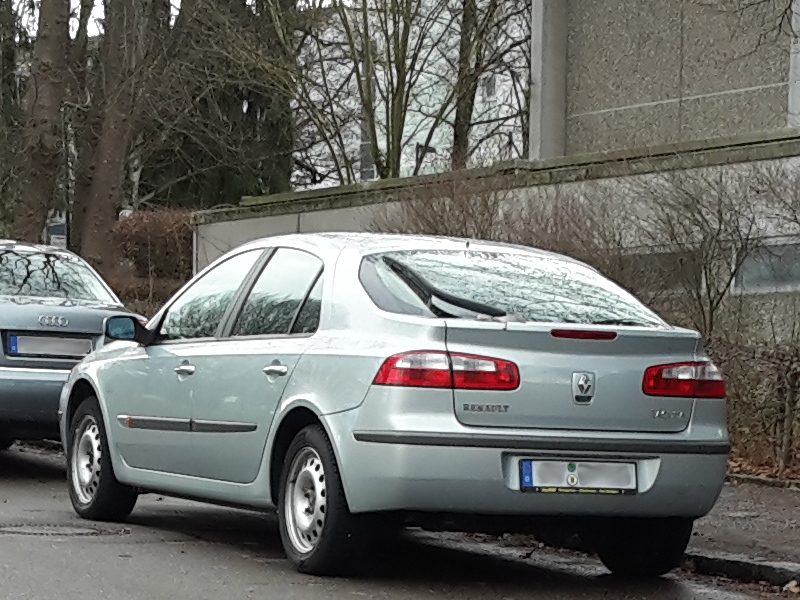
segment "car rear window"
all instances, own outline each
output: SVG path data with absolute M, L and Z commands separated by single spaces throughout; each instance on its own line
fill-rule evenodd
M 13 249 L 0 249 L 0 295 L 45 297 L 95 301 L 105 303 L 117 304 L 118 302 L 108 291 L 92 270 L 80 260 L 69 255 L 55 253 L 22 251 Z
M 661 327 L 665 322 L 629 293 L 589 267 L 550 255 L 520 252 L 412 250 L 369 255 L 363 259 L 360 271 L 360 281 L 372 299 L 381 309 L 391 312 L 434 317 L 441 316 L 469 318 L 505 318 L 509 320 L 630 326 Z M 434 292 L 426 298 L 425 289 Z

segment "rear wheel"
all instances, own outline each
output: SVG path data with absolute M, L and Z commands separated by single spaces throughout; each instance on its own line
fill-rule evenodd
M 97 401 L 93 396 L 82 402 L 76 411 L 71 423 L 67 450 L 68 462 L 68 486 L 70 499 L 77 514 L 83 518 L 104 521 L 116 521 L 125 519 L 131 512 L 137 500 L 137 493 L 133 489 L 118 482 L 114 474 L 108 451 L 108 442 L 101 413 Z
M 591 541 L 601 561 L 613 574 L 628 578 L 654 578 L 665 574 L 680 565 L 692 534 L 693 519 L 665 518 L 663 519 L 615 519 L 593 528 L 590 535 Z
M 289 447 L 284 461 L 280 478 L 278 516 L 282 544 L 289 560 L 302 572 L 317 575 L 347 575 L 362 565 L 369 542 L 365 517 L 351 514 L 347 504 L 338 468 L 331 444 L 323 429 L 318 425 L 309 425 L 299 432 Z

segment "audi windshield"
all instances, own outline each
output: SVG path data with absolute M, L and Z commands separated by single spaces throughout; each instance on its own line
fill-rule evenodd
M 20 250 L 20 248 L 0 248 L 0 295 L 54 298 L 88 301 L 111 304 L 118 304 L 119 302 L 90 267 L 80 259 L 67 253 Z

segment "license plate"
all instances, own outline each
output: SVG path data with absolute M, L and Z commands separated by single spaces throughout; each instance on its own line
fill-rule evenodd
M 624 494 L 635 494 L 637 489 L 636 463 L 581 461 L 545 461 L 522 459 L 520 463 L 520 489 L 525 492 L 617 495 Z
M 9 355 L 60 357 L 84 357 L 92 351 L 92 340 L 84 339 L 31 336 L 13 336 L 8 337 Z

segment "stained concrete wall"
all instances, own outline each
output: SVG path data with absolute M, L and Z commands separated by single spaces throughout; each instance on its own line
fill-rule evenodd
M 761 28 L 753 21 L 743 22 L 735 12 L 721 10 L 705 0 L 568 0 L 566 99 L 566 154 L 629 148 L 774 130 L 787 126 L 791 45 L 788 35 L 774 39 L 760 39 Z
M 387 204 L 378 204 L 364 207 L 350 207 L 317 211 L 297 214 L 268 216 L 234 221 L 222 221 L 201 225 L 195 229 L 195 270 L 201 269 L 229 250 L 246 242 L 269 236 L 292 233 L 335 232 L 362 231 L 369 230 L 387 210 Z

